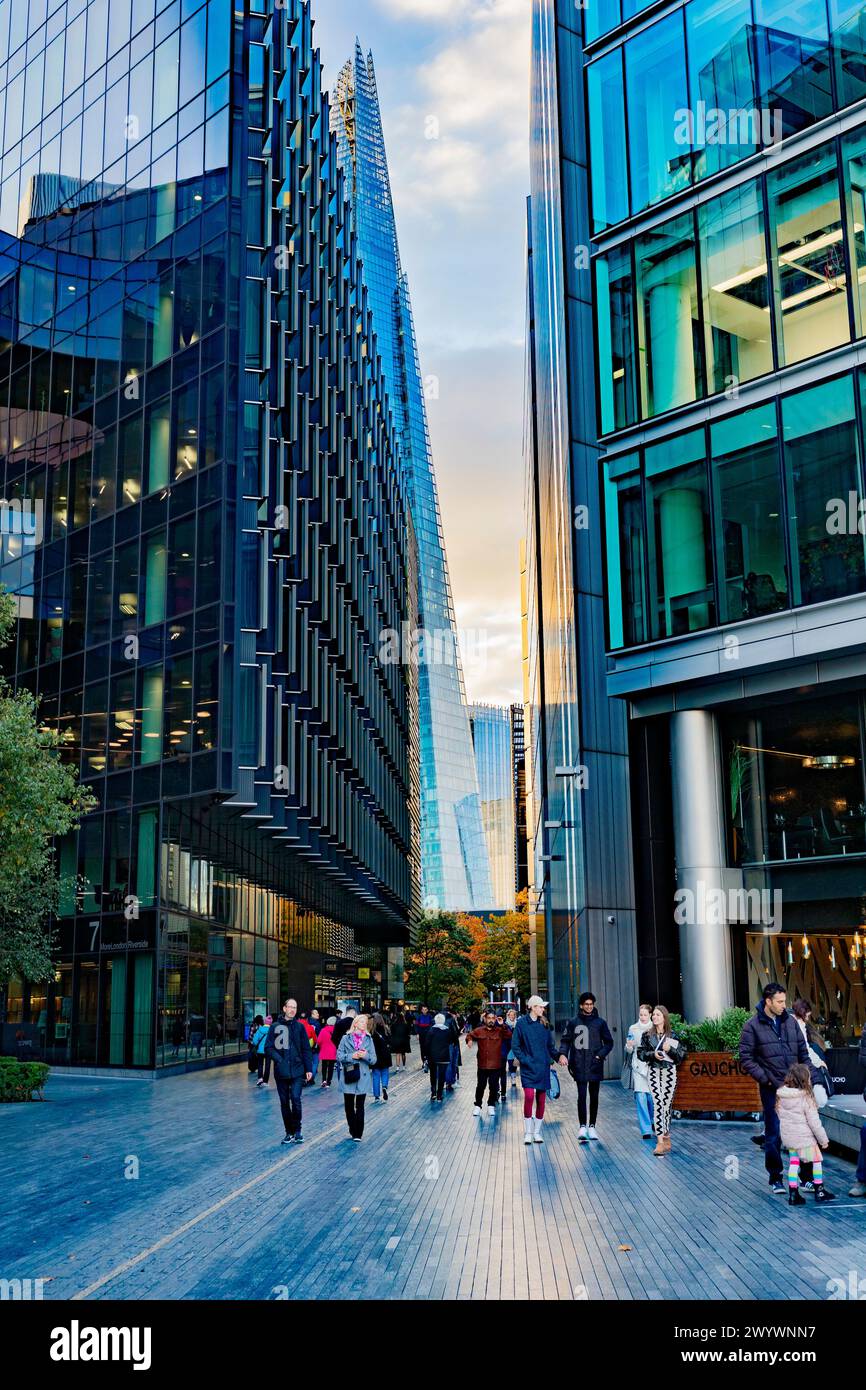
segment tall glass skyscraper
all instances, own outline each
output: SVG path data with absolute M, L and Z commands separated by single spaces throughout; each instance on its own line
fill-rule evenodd
M 424 906 L 449 910 L 484 908 L 490 904 L 491 884 L 447 564 L 407 278 L 402 271 L 373 61 L 356 42 L 355 56 L 344 64 L 332 92 L 331 123 L 336 134 L 338 154 L 351 193 L 354 221 L 384 377 L 387 385 L 418 549 L 418 603 L 421 628 L 419 682 L 422 877 Z
M 13 981 L 7 1017 L 30 1027 L 53 1063 L 164 1068 L 238 1056 L 251 1013 L 273 1010 L 288 989 L 308 1005 L 370 991 L 386 947 L 404 945 L 420 893 L 417 858 L 416 693 L 412 668 L 379 661 L 379 629 L 412 620 L 416 569 L 403 470 L 341 170 L 335 156 L 308 3 L 294 0 L 0 0 L 0 90 L 3 113 L 0 189 L 0 477 L 3 497 L 41 519 L 39 535 L 0 535 L 0 582 L 18 596 L 15 646 L 2 654 L 18 685 L 40 694 L 42 716 L 65 732 L 67 753 L 99 805 L 59 847 L 64 882 L 57 975 L 47 983 Z
M 517 870 L 516 861 L 517 833 L 515 791 L 515 766 L 511 709 L 507 707 L 476 703 L 469 706 L 474 750 L 478 773 L 483 825 L 491 867 L 492 895 L 487 907 L 496 910 L 511 910 L 515 907 Z
M 575 604 L 540 621 L 541 637 L 565 623 L 587 653 L 574 667 L 573 710 L 590 709 L 589 738 L 608 741 L 628 771 L 584 792 L 583 806 L 606 797 L 610 845 L 620 864 L 621 904 L 629 906 L 633 847 L 640 996 L 664 1000 L 696 1019 L 753 1001 L 771 978 L 809 1000 L 823 1031 L 844 1050 L 866 1022 L 863 886 L 866 861 L 866 575 L 864 440 L 866 305 L 866 6 L 859 0 L 691 0 L 679 6 L 611 0 L 577 9 L 534 0 L 535 113 L 531 256 L 532 480 L 542 593 L 545 554 L 555 554 L 548 497 L 567 515 L 584 503 L 605 524 L 571 529 Z M 569 428 L 570 460 L 548 433 L 553 392 Z M 543 696 L 548 732 L 560 719 L 559 690 L 549 684 Z M 605 594 L 605 636 L 591 594 Z

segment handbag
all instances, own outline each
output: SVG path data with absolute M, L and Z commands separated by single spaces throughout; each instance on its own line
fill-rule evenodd
M 633 1067 L 633 1055 L 629 1053 L 625 1057 L 622 1068 L 620 1081 L 624 1090 L 631 1091 L 635 1090 L 635 1081 Z
M 559 1098 L 561 1093 L 560 1081 L 557 1073 L 554 1067 L 550 1067 L 550 1071 L 548 1096 L 550 1100 L 555 1100 Z
M 361 1067 L 359 1061 L 343 1063 L 342 1074 L 342 1079 L 345 1084 L 355 1084 L 360 1081 L 361 1073 Z

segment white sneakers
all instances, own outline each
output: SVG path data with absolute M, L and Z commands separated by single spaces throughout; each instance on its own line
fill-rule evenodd
M 595 1141 L 599 1140 L 599 1136 L 594 1126 L 590 1126 L 588 1129 L 588 1140 Z
M 584 1143 L 590 1141 L 599 1141 L 599 1136 L 594 1126 L 587 1126 L 581 1125 L 578 1132 L 578 1142 Z
M 534 1121 L 530 1118 L 524 1118 L 524 1143 L 529 1146 L 533 1141 L 533 1129 Z
M 482 1113 L 481 1107 L 477 1105 L 474 1105 L 472 1113 L 474 1117 L 481 1117 Z
M 578 1132 L 578 1142 L 582 1143 L 587 1142 L 588 1137 L 587 1132 L 587 1128 L 585 1125 L 581 1125 Z

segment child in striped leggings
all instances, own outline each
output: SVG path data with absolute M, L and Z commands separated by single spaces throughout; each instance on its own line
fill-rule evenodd
M 834 1195 L 824 1187 L 821 1149 L 828 1148 L 829 1140 L 820 1120 L 812 1087 L 809 1068 L 803 1064 L 796 1064 L 787 1072 L 784 1085 L 778 1089 L 776 1106 L 780 1121 L 781 1143 L 789 1152 L 788 1186 L 789 1190 L 789 1206 L 804 1205 L 805 1201 L 799 1191 L 799 1172 L 801 1162 L 812 1162 L 815 1200 L 821 1202 L 833 1200 Z

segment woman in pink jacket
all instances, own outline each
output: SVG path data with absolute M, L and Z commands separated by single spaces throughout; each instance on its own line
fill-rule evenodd
M 337 1021 L 335 1016 L 328 1018 L 325 1025 L 318 1034 L 319 1057 L 322 1064 L 322 1080 L 321 1084 L 323 1088 L 330 1088 L 337 1054 L 332 1040 L 333 1030 Z
M 822 1151 L 828 1147 L 829 1139 L 821 1123 L 811 1083 L 809 1066 L 798 1063 L 789 1068 L 784 1084 L 777 1090 L 776 1107 L 780 1122 L 781 1144 L 789 1150 L 788 1184 L 789 1190 L 788 1203 L 793 1206 L 806 1204 L 799 1191 L 799 1172 L 801 1162 L 811 1162 L 813 1166 L 812 1180 L 816 1202 L 833 1201 L 834 1195 L 823 1186 Z

